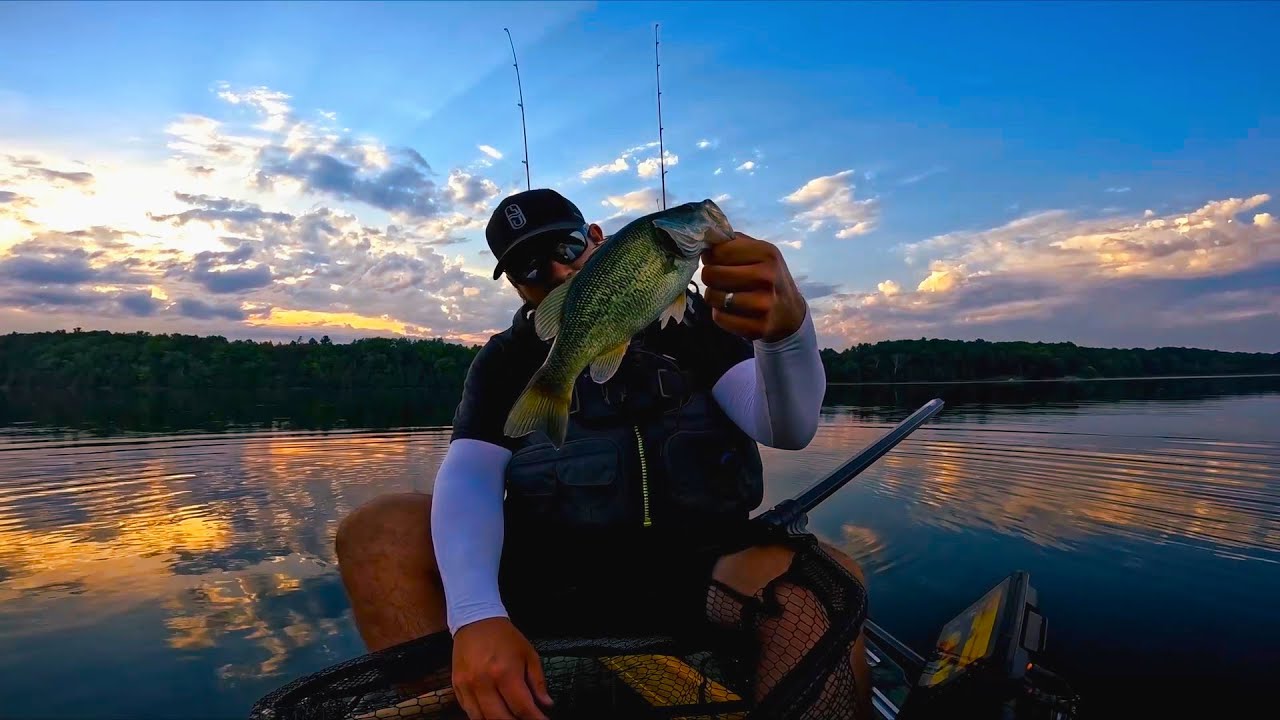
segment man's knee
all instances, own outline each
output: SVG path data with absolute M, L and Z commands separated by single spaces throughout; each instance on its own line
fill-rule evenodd
M 720 557 L 715 564 L 713 570 L 713 579 L 746 596 L 754 596 L 767 585 L 787 570 L 795 554 L 791 549 L 781 545 L 756 545 Z
M 376 497 L 355 509 L 341 521 L 335 535 L 335 550 L 340 562 L 367 554 L 384 552 L 387 547 L 395 547 L 400 552 L 411 552 L 415 549 L 426 550 L 434 558 L 430 529 L 431 507 L 431 495 L 422 493 L 391 493 Z
M 859 564 L 851 557 L 842 551 L 823 541 L 819 541 L 819 544 L 826 553 L 834 560 L 856 577 L 859 582 L 865 587 L 866 581 L 863 571 Z
M 794 550 L 783 545 L 758 545 L 719 558 L 714 568 L 713 578 L 745 595 L 753 595 L 782 574 L 789 568 L 794 557 Z M 819 541 L 819 545 L 834 560 L 856 577 L 859 582 L 866 586 L 865 576 L 859 564 L 844 552 L 825 542 Z

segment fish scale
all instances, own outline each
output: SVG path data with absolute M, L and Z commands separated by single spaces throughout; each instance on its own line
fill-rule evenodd
M 556 337 L 549 354 L 511 410 L 504 432 L 516 438 L 542 429 L 558 447 L 563 443 L 574 383 L 583 370 L 591 365 L 593 379 L 603 384 L 613 375 L 632 337 L 656 320 L 683 319 L 685 289 L 695 273 L 702 251 L 734 234 L 720 209 L 711 200 L 686 204 L 646 216 L 629 223 L 595 251 L 572 278 L 553 290 L 535 310 L 535 325 L 541 338 Z

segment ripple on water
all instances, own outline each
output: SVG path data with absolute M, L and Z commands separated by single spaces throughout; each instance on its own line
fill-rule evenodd
M 361 647 L 334 564 L 332 541 L 338 522 L 353 508 L 382 492 L 429 490 L 450 434 L 439 428 L 419 430 L 236 433 L 77 439 L 31 431 L 0 436 L 0 678 L 0 702 L 21 712 L 49 709 L 23 704 L 33 688 L 68 705 L 94 700 L 104 716 L 126 714 L 179 693 L 218 713 L 241 714 L 248 702 L 289 678 L 358 653 Z M 1089 548 L 1089 559 L 1053 572 L 1091 572 L 1088 562 L 1160 581 L 1180 568 L 1161 564 L 1152 548 L 1171 545 L 1215 557 L 1222 577 L 1274 567 L 1280 556 L 1280 441 L 1253 431 L 1215 436 L 1218 398 L 1202 404 L 1117 403 L 972 411 L 954 407 L 908 439 L 814 514 L 815 530 L 859 561 L 882 593 L 892 593 L 892 579 L 938 571 L 936 556 L 945 541 L 992 549 L 1014 542 L 1066 555 Z M 763 449 L 767 471 L 766 507 L 799 490 L 882 433 L 901 409 L 871 417 L 829 410 L 813 443 L 801 453 Z M 54 675 L 97 678 L 56 695 Z M 166 676 L 144 687 L 128 679 L 143 668 Z M 1107 553 L 1111 546 L 1127 543 L 1125 552 Z

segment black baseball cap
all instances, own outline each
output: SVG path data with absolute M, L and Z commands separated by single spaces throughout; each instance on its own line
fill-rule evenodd
M 517 193 L 502 200 L 493 212 L 486 228 L 486 237 L 489 247 L 497 261 L 492 278 L 497 280 L 505 270 L 503 262 L 513 248 L 530 238 L 545 232 L 559 230 L 581 230 L 587 223 L 578 207 L 555 190 L 540 188 Z

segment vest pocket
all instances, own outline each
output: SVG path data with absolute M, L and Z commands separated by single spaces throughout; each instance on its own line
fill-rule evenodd
M 679 430 L 667 438 L 663 454 L 670 485 L 670 500 L 675 510 L 682 513 L 725 515 L 745 514 L 757 507 L 763 498 L 759 455 L 749 452 L 729 434 L 715 430 Z
M 560 462 L 557 466 L 557 485 L 559 513 L 563 522 L 572 527 L 587 529 L 600 529 L 625 523 L 628 515 L 628 499 L 624 494 L 625 483 L 621 482 L 620 469 L 623 460 L 621 450 L 614 441 L 604 438 L 591 438 L 567 442 L 562 450 Z
M 523 522 L 535 522 L 550 515 L 555 505 L 556 475 L 556 454 L 554 446 L 547 443 L 522 449 L 515 453 L 509 461 L 506 471 L 507 491 L 507 511 Z
M 507 467 L 507 508 L 524 523 L 554 525 L 564 529 L 601 529 L 627 522 L 629 506 L 620 472 L 623 459 L 621 449 L 614 441 L 604 438 L 585 438 L 568 441 L 558 452 L 550 443 L 523 449 L 514 454 Z

